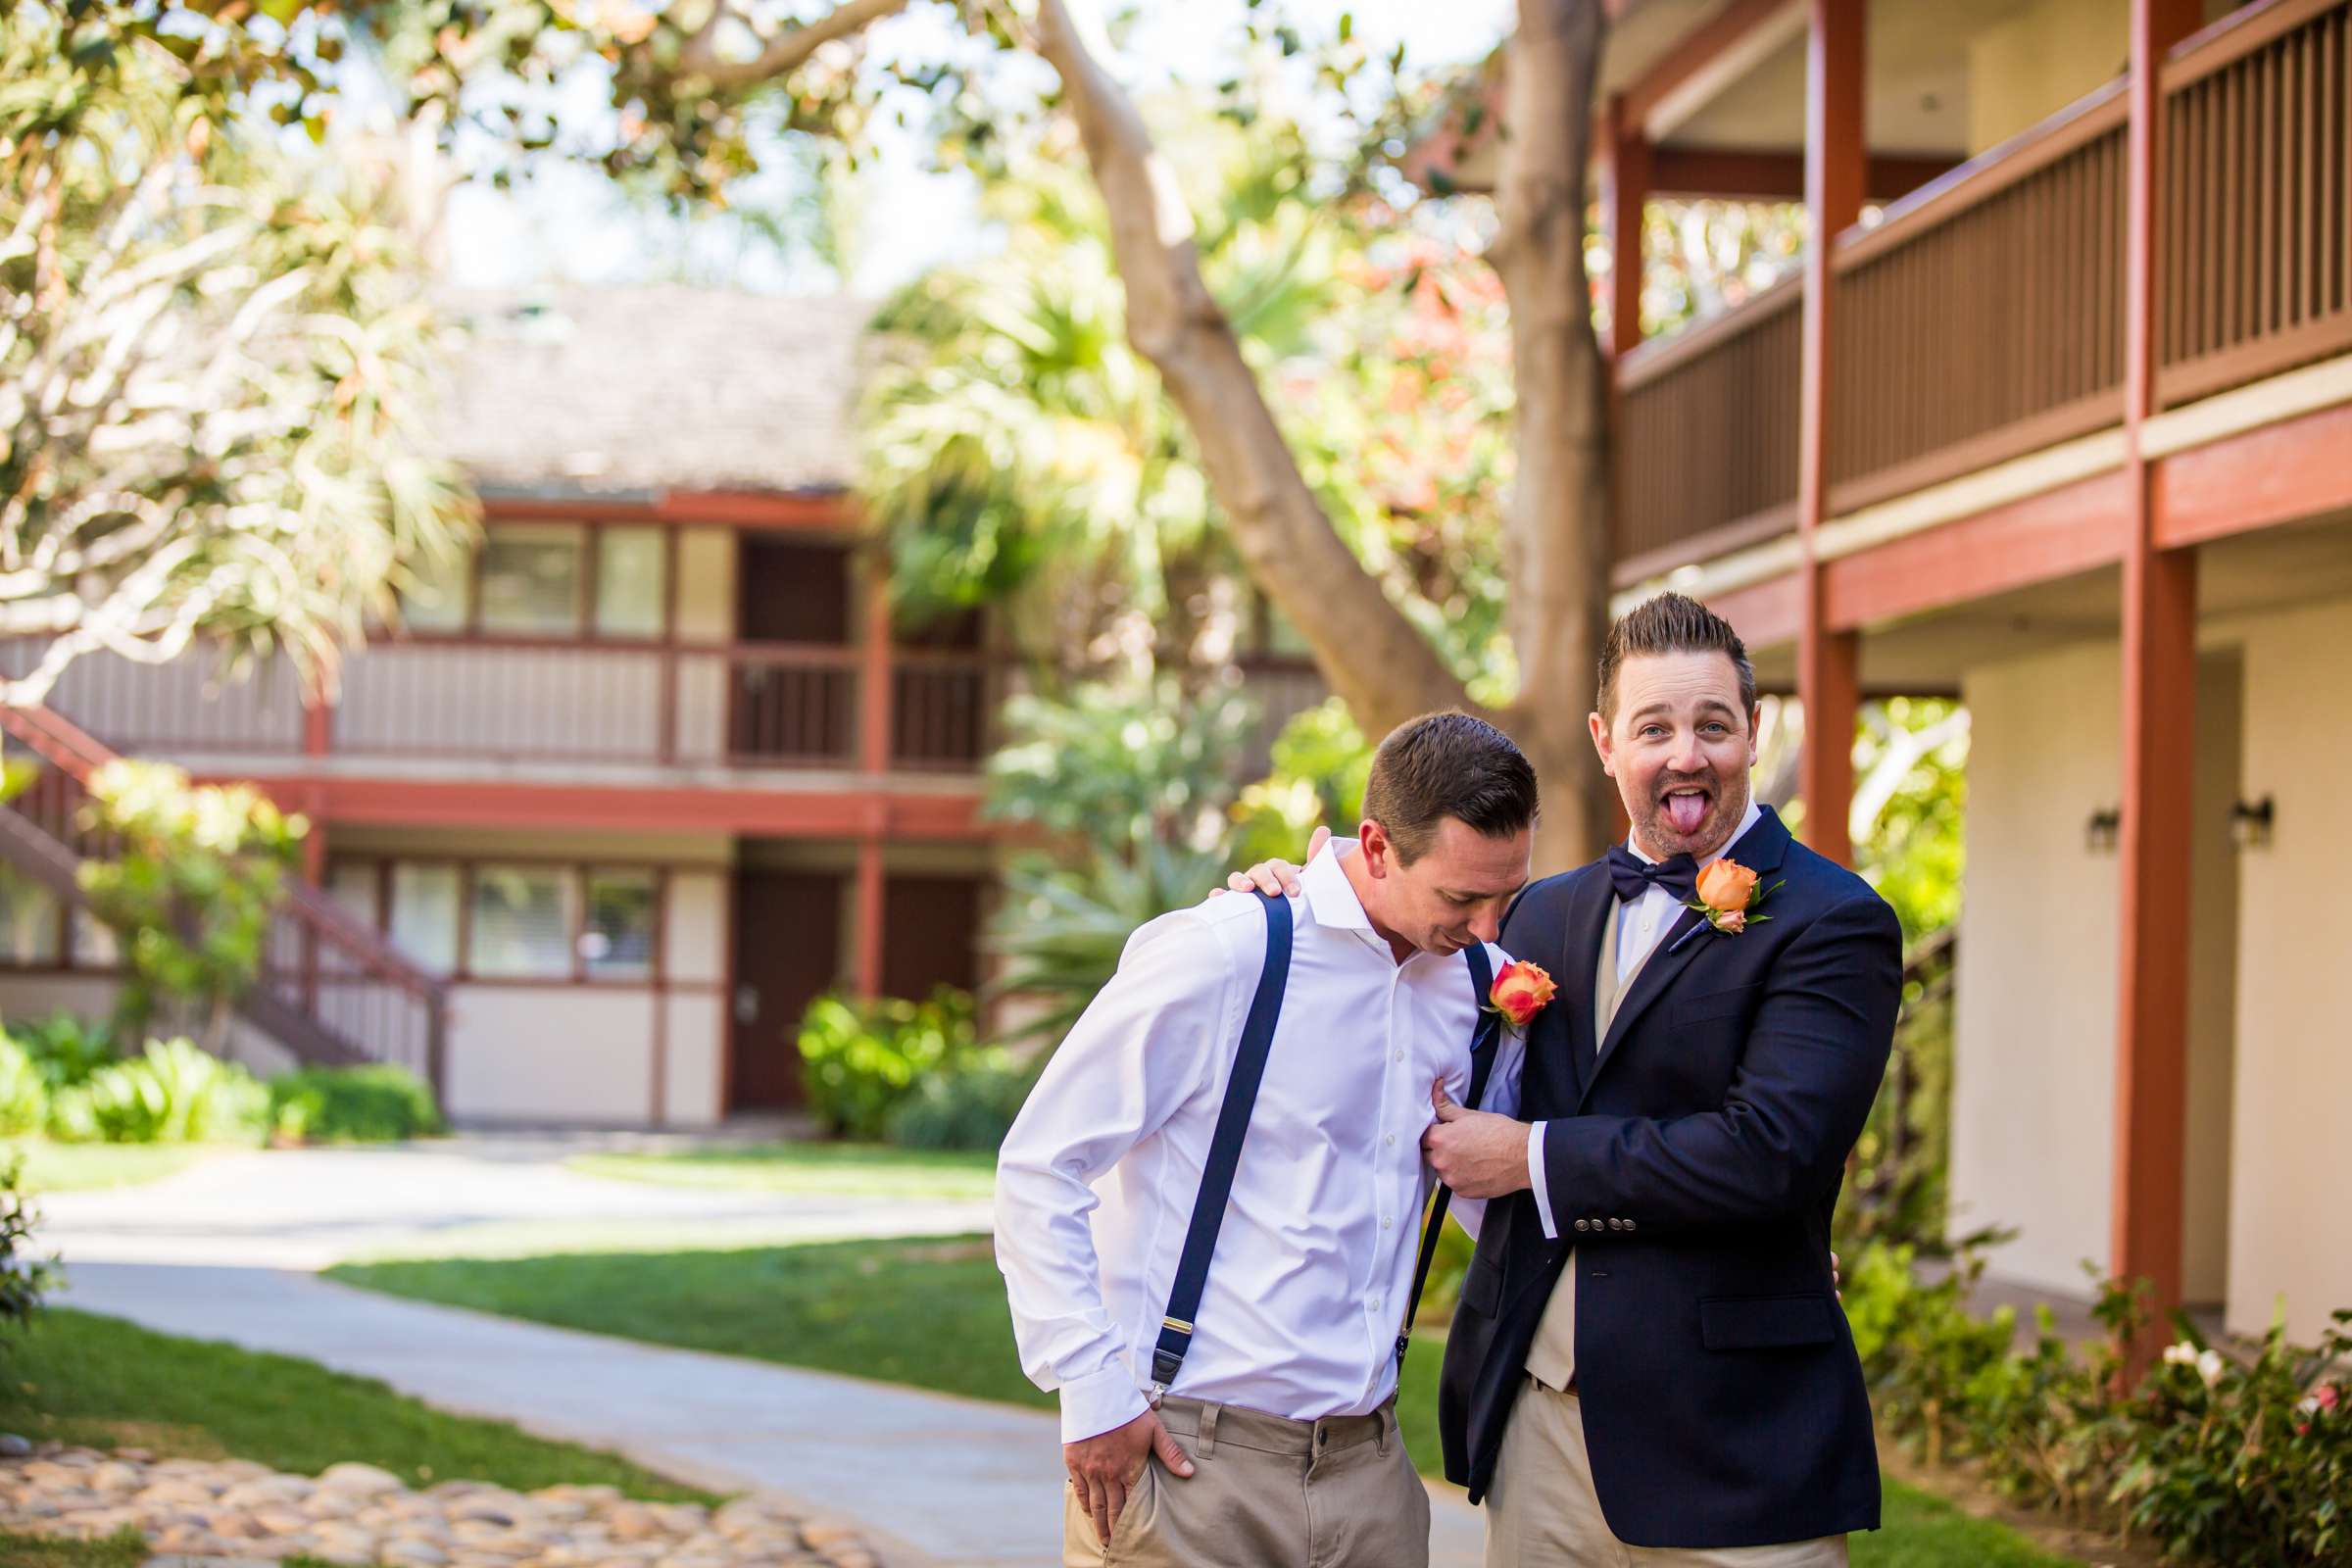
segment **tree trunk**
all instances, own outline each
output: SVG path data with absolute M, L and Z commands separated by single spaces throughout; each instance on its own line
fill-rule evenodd
M 1584 251 L 1592 105 L 1605 26 L 1600 0 L 1522 0 L 1508 58 L 1497 200 L 1500 230 L 1491 254 L 1509 303 L 1517 422 L 1518 466 L 1508 526 L 1508 616 L 1523 685 L 1509 721 L 1547 787 L 1537 868 L 1557 870 L 1591 857 L 1615 827 L 1616 797 L 1590 745 L 1586 717 L 1594 708 L 1597 654 L 1608 625 L 1608 395 L 1606 369 L 1592 323 Z

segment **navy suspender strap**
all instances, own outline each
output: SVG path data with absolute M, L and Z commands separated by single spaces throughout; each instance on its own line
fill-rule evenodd
M 1471 1080 L 1465 1107 L 1474 1109 L 1480 1106 L 1496 1051 L 1501 1020 L 1499 1013 L 1489 1011 L 1492 983 L 1491 960 L 1483 943 L 1475 943 L 1465 950 L 1479 1009 L 1473 1028 Z M 1435 1256 L 1450 1198 L 1449 1189 L 1441 1182 L 1433 1198 L 1417 1259 L 1411 1291 L 1396 1348 L 1400 1367 L 1406 1352 L 1417 1308 Z
M 1264 961 L 1228 1082 L 1152 1359 L 1151 1396 L 1154 1404 L 1174 1382 L 1192 1341 L 1196 1317 L 1281 1008 L 1292 953 L 1293 913 L 1287 899 L 1256 893 L 1265 907 L 1266 947 Z

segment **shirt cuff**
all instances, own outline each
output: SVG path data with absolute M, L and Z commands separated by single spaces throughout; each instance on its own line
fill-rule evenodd
M 1544 1236 L 1548 1239 L 1557 1239 L 1558 1234 L 1547 1193 L 1544 1149 L 1544 1121 L 1531 1123 L 1528 1145 L 1528 1160 L 1531 1189 Z
M 1099 1371 L 1063 1384 L 1059 1391 L 1062 1441 L 1067 1445 L 1116 1429 L 1148 1410 L 1149 1402 L 1124 1364 L 1115 1363 Z

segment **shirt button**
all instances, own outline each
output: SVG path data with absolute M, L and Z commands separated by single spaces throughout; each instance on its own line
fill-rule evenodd
M 1405 1058 L 1405 1054 L 1401 1050 L 1395 1052 L 1394 1058 L 1396 1062 L 1401 1063 Z
M 1387 1230 L 1393 1228 L 1393 1217 L 1384 1215 L 1381 1221 L 1382 1229 Z
M 1392 1133 L 1384 1135 L 1384 1142 L 1386 1146 L 1393 1147 L 1396 1143 L 1396 1135 Z

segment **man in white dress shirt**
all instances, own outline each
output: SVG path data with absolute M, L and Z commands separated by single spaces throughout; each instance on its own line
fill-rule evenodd
M 1310 866 L 1290 906 L 1293 933 L 1287 984 L 1184 1359 L 1164 1393 L 1152 1386 L 1153 1354 L 1275 915 L 1258 898 L 1219 898 L 1149 922 L 1130 938 L 1118 970 L 1060 1046 L 1001 1150 L 995 1232 L 1023 1367 L 1042 1388 L 1059 1390 L 1066 1463 L 1065 1562 L 1417 1568 L 1428 1560 L 1428 1496 L 1398 1440 L 1394 1414 L 1398 1333 L 1412 1288 L 1420 1219 L 1433 1183 L 1420 1152 L 1436 1084 L 1466 1102 L 1482 996 L 1464 950 L 1490 943 L 1528 871 L 1537 798 L 1533 769 L 1507 737 L 1479 719 L 1447 712 L 1400 725 L 1375 754 L 1359 837 Z M 1482 1108 L 1515 1110 L 1518 1039 L 1499 1041 Z M 1483 945 L 1494 973 L 1508 959 Z

